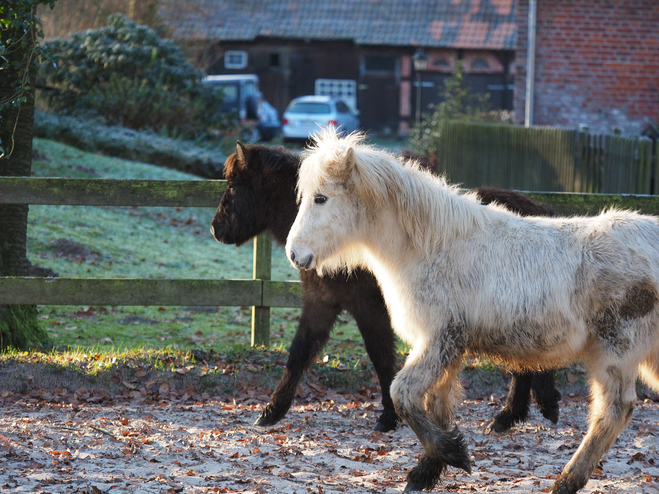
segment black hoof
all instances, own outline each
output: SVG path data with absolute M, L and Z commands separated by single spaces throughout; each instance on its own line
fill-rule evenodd
M 540 410 L 543 416 L 554 424 L 557 424 L 559 418 L 560 410 L 557 404 L 549 408 L 539 407 Z
M 470 474 L 471 472 L 471 461 L 468 452 L 467 442 L 462 433 L 456 426 L 452 431 L 444 436 L 438 448 L 441 460 L 447 464 L 463 470 Z
M 562 479 L 558 479 L 552 487 L 551 494 L 574 494 L 580 489 L 575 489 L 570 486 L 568 482 L 562 481 Z
M 456 455 L 455 459 L 452 459 L 451 462 L 447 461 L 448 464 L 457 468 L 464 470 L 466 473 L 470 474 L 472 473 L 470 457 L 466 455 L 459 457 Z
M 254 425 L 262 427 L 270 426 L 275 424 L 279 421 L 273 420 L 270 418 L 262 414 L 260 415 L 259 415 L 254 423 Z
M 510 429 L 516 422 L 508 410 L 504 409 L 497 415 L 494 418 L 487 428 L 488 431 L 492 431 L 496 433 L 501 433 L 506 431 Z
M 408 482 L 403 492 L 416 492 L 423 491 L 423 488 L 416 484 L 412 482 Z
M 285 415 L 286 411 L 282 413 L 274 410 L 268 405 L 260 414 L 254 423 L 254 425 L 264 427 L 273 425 L 280 421 Z
M 392 411 L 385 410 L 381 415 L 378 420 L 374 428 L 375 431 L 382 432 L 387 432 L 392 431 L 396 429 L 400 421 L 400 419 L 396 413 Z
M 560 411 L 559 405 L 557 401 L 548 404 L 538 403 L 538 408 L 543 416 L 554 424 L 558 422 Z
M 408 482 L 404 492 L 422 491 L 425 489 L 430 489 L 434 487 L 440 479 L 441 475 L 445 469 L 445 464 L 439 459 L 423 455 L 420 460 L 417 466 L 411 470 L 407 477 Z
M 553 375 L 552 377 L 551 386 L 547 385 L 541 389 L 532 389 L 532 396 L 536 403 L 539 410 L 544 417 L 555 424 L 558 422 L 560 411 L 559 406 L 559 402 L 563 395 L 553 386 Z

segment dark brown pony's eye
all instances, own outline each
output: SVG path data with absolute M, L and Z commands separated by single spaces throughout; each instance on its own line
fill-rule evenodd
M 318 205 L 322 205 L 323 204 L 327 201 L 327 197 L 319 194 L 319 195 L 314 196 L 314 203 Z

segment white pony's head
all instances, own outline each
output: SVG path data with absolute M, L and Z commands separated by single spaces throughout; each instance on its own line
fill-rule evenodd
M 298 180 L 298 201 L 300 205 L 296 220 L 289 233 L 287 244 L 287 254 L 293 266 L 304 269 L 329 270 L 363 267 L 364 236 L 373 236 L 373 227 L 382 227 L 382 222 L 376 225 L 376 218 L 386 218 L 394 227 L 402 229 L 411 246 L 426 250 L 428 239 L 426 227 L 428 220 L 417 203 L 425 201 L 440 187 L 448 188 L 444 180 L 434 177 L 414 164 L 403 164 L 398 157 L 364 143 L 364 135 L 357 132 L 341 138 L 333 128 L 328 128 L 316 137 L 315 144 L 304 153 Z M 387 236 L 388 232 L 375 232 L 376 236 Z
M 299 211 L 288 237 L 286 251 L 292 265 L 299 269 L 317 269 L 320 273 L 325 268 L 337 269 L 346 265 L 345 259 L 351 256 L 350 251 L 356 245 L 354 236 L 363 211 L 358 201 L 350 193 L 354 188 L 354 179 L 355 149 L 363 148 L 364 134 L 354 133 L 341 138 L 333 128 L 328 128 L 315 136 L 315 143 L 303 153 L 303 158 L 299 173 L 297 192 Z M 334 262 L 326 262 L 333 258 Z

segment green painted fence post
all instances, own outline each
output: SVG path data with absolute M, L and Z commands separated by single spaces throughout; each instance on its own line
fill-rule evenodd
M 271 280 L 271 266 L 272 244 L 269 234 L 264 233 L 254 238 L 253 274 L 253 278 L 260 280 Z M 263 345 L 267 347 L 269 343 L 270 307 L 260 306 L 252 306 L 252 319 L 251 346 L 258 346 Z M 261 291 L 261 303 L 263 303 L 263 288 Z

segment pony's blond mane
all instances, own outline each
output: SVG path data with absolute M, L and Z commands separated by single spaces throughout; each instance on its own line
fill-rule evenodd
M 341 138 L 334 129 L 330 128 L 317 135 L 314 144 L 303 153 L 303 164 L 300 169 L 298 185 L 298 201 L 305 193 L 313 193 L 328 181 L 337 180 L 337 171 L 347 151 L 351 148 L 356 159 L 349 181 L 355 192 L 367 206 L 377 211 L 391 204 L 395 204 L 400 225 L 406 231 L 412 246 L 429 253 L 448 236 L 457 236 L 483 224 L 482 206 L 474 193 L 460 195 L 457 186 L 448 185 L 444 177 L 438 177 L 423 169 L 415 162 L 402 161 L 399 157 L 364 143 L 365 135 L 361 133 L 354 133 Z M 427 228 L 431 224 L 440 224 L 441 228 Z

